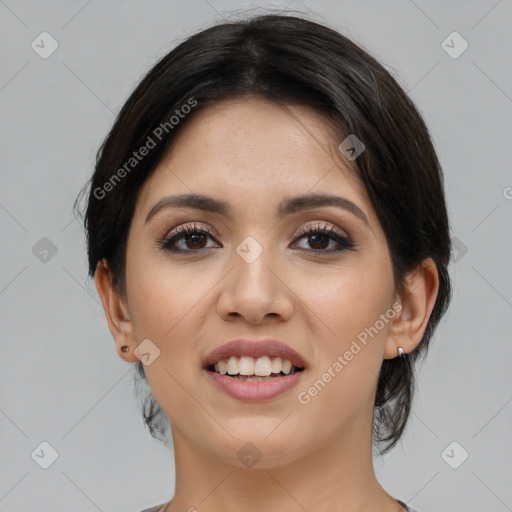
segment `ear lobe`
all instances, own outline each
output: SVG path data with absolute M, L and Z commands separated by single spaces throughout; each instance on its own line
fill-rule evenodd
M 398 356 L 398 347 L 402 347 L 406 354 L 412 352 L 420 342 L 422 338 L 435 303 L 439 287 L 439 280 L 437 268 L 432 258 L 427 258 L 413 271 L 407 275 L 404 294 L 401 298 L 402 310 L 392 319 L 384 352 L 384 359 L 391 359 Z
M 102 259 L 97 264 L 95 274 L 95 282 L 106 316 L 110 331 L 115 340 L 118 354 L 124 360 L 130 362 L 136 362 L 140 360 L 133 353 L 133 349 L 125 352 L 121 348 L 126 345 L 130 348 L 135 348 L 137 344 L 135 338 L 133 324 L 128 308 L 123 298 L 114 287 L 112 283 L 112 277 L 106 260 Z

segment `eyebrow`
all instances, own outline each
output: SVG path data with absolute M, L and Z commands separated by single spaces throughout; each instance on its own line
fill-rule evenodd
M 370 227 L 369 220 L 363 211 L 353 202 L 345 198 L 333 195 L 325 194 L 309 194 L 285 199 L 279 206 L 276 212 L 276 216 L 281 218 L 287 215 L 300 211 L 319 207 L 334 206 L 341 208 L 351 213 Z M 229 204 L 211 197 L 199 194 L 182 194 L 184 195 L 166 196 L 159 200 L 150 210 L 146 217 L 145 223 L 147 223 L 159 212 L 164 209 L 171 208 L 187 208 L 199 210 L 228 217 L 233 217 L 232 210 Z

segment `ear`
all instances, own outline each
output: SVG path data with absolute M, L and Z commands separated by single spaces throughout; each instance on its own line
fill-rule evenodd
M 411 353 L 421 341 L 437 297 L 439 286 L 439 280 L 437 268 L 432 258 L 427 258 L 412 272 L 406 276 L 406 285 L 403 296 L 400 298 L 401 308 L 390 323 L 389 331 L 384 353 L 384 359 L 391 359 L 398 356 L 398 347 L 402 347 L 405 353 Z
M 134 350 L 137 346 L 133 324 L 128 308 L 123 298 L 114 287 L 112 283 L 111 274 L 105 259 L 101 259 L 97 264 L 95 274 L 95 283 L 104 308 L 110 331 L 115 340 L 118 354 L 122 359 L 128 362 L 136 362 L 140 360 L 134 354 Z M 122 349 L 126 345 L 128 349 L 125 353 Z

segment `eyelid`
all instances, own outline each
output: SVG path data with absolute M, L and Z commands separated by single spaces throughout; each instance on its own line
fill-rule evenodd
M 294 242 L 299 240 L 313 233 L 322 233 L 338 243 L 343 249 L 329 250 L 320 250 L 310 249 L 305 251 L 324 255 L 333 254 L 346 250 L 357 251 L 356 248 L 359 244 L 353 242 L 350 234 L 346 231 L 339 228 L 331 222 L 317 220 L 315 221 L 310 221 L 299 228 L 294 235 Z M 174 240 L 180 240 L 185 234 L 193 232 L 202 232 L 211 238 L 215 243 L 223 245 L 215 239 L 221 237 L 217 235 L 215 228 L 194 222 L 179 225 L 171 229 L 168 228 L 164 230 L 157 240 L 157 248 L 160 250 L 169 251 L 178 254 L 205 252 L 209 248 L 188 251 L 186 250 L 172 250 L 168 246 L 175 243 Z
M 351 237 L 348 232 L 339 228 L 334 224 L 330 222 L 316 220 L 318 221 L 312 221 L 300 227 L 296 232 L 294 236 L 299 237 L 304 236 L 302 235 L 307 234 L 312 230 L 317 230 L 321 231 L 326 230 L 331 230 L 341 237 L 345 237 L 351 240 Z
M 339 228 L 333 223 L 325 221 L 315 220 L 317 221 L 311 221 L 303 225 L 297 230 L 293 236 L 297 238 L 309 233 L 312 229 L 325 230 L 331 229 L 341 237 L 345 237 L 351 240 L 351 237 L 348 232 Z M 194 220 L 191 224 L 187 223 L 179 225 L 170 229 L 166 227 L 162 231 L 158 237 L 160 239 L 169 238 L 175 235 L 185 228 L 196 230 L 201 230 L 205 231 L 213 237 L 220 237 L 220 235 L 215 228 L 201 224 Z
M 158 240 L 162 240 L 174 236 L 182 231 L 182 230 L 187 229 L 202 231 L 206 232 L 213 237 L 219 237 L 220 239 L 220 234 L 212 227 L 204 224 L 204 225 L 196 221 L 186 222 L 176 226 L 169 228 L 165 226 L 157 235 Z

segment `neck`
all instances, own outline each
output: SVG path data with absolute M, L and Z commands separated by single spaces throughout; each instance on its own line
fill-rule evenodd
M 164 512 L 218 512 L 233 512 L 241 510 L 248 512 L 259 512 L 263 510 L 292 510 L 314 512 L 368 512 L 378 510 L 382 512 L 401 512 L 405 509 L 381 487 L 375 476 L 371 448 L 371 430 L 360 428 L 371 423 L 362 417 L 359 422 L 355 422 L 349 431 L 345 431 L 343 435 L 336 431 L 321 437 L 321 443 L 309 448 L 307 454 L 302 447 L 296 446 L 289 459 L 283 463 L 283 457 L 271 458 L 272 449 L 268 449 L 264 457 L 250 468 L 240 467 L 240 462 L 235 457 L 232 462 L 193 442 L 178 428 L 172 426 L 176 472 L 175 495 Z M 241 447 L 247 442 L 243 440 L 232 444 Z

